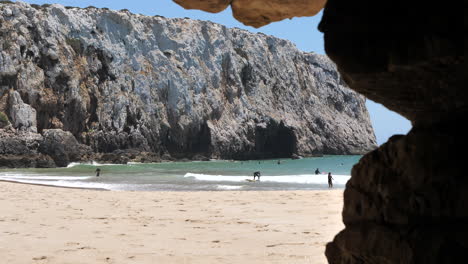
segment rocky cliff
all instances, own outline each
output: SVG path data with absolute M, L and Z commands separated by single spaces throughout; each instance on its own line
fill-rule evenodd
M 90 7 L 85 9 L 66 7 L 59 5 L 36 6 L 23 3 L 0 3 L 0 112 L 11 125 L 1 125 L 8 130 L 0 133 L 0 155 L 18 155 L 17 151 L 3 147 L 14 138 L 21 139 L 23 134 L 34 135 L 37 144 L 23 145 L 34 155 L 52 156 L 56 164 L 63 165 L 67 161 L 90 158 L 91 153 L 107 153 L 128 150 L 152 153 L 156 156 L 179 158 L 228 158 L 241 159 L 290 157 L 294 154 L 306 156 L 320 154 L 362 154 L 377 147 L 363 97 L 349 89 L 339 75 L 334 64 L 325 56 L 300 51 L 290 42 L 262 34 L 253 34 L 240 29 L 231 29 L 210 22 L 185 19 L 170 19 L 158 16 L 152 17 L 132 14 L 125 10 L 115 11 Z M 83 152 L 61 161 L 70 144 L 65 144 L 64 152 L 57 153 L 47 142 L 61 142 L 65 138 Z

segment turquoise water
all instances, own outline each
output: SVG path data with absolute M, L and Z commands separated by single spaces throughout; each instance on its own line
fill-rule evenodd
M 361 156 L 354 155 L 352 156 L 327 156 L 301 159 L 297 160 L 285 159 L 278 164 L 278 160 L 240 161 L 174 162 L 118 165 L 93 163 L 89 164 L 70 164 L 67 168 L 45 169 L 28 169 L 0 170 L 0 179 L 20 182 L 68 187 L 97 188 L 112 190 L 152 191 L 187 191 L 210 190 L 295 190 L 328 189 L 327 173 L 332 172 L 335 188 L 343 188 L 350 177 L 352 166 L 358 162 Z M 252 179 L 254 171 L 260 171 L 262 176 L 260 182 L 249 182 L 248 179 Z M 101 169 L 100 177 L 95 176 L 96 167 Z M 323 174 L 314 175 L 317 167 Z

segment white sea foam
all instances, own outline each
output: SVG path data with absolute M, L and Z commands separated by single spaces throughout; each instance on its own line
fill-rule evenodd
M 261 182 L 293 183 L 306 184 L 328 184 L 328 179 L 327 175 L 322 175 L 305 174 L 301 175 L 290 175 L 270 176 L 266 175 L 261 177 Z M 190 177 L 200 181 L 228 182 L 244 182 L 247 180 L 252 180 L 254 176 L 240 176 L 218 175 L 199 174 L 193 173 L 188 173 L 183 177 Z M 343 185 L 350 179 L 350 175 L 333 175 L 334 180 L 333 181 L 334 184 Z
M 65 181 L 61 180 L 55 181 L 31 180 L 18 178 L 12 178 L 0 177 L 1 180 L 4 180 L 14 182 L 30 184 L 34 184 L 51 186 L 64 187 L 80 188 L 87 189 L 99 189 L 112 190 L 114 186 L 113 184 L 108 184 L 93 182 L 70 181 Z
M 64 187 L 84 188 L 97 189 L 112 189 L 113 184 L 107 184 L 96 182 L 87 182 L 86 180 L 90 179 L 95 177 L 87 176 L 53 176 L 49 175 L 29 174 L 16 174 L 2 173 L 0 176 L 0 180 L 3 180 L 13 182 L 33 184 L 46 185 Z
M 80 165 L 97 166 L 109 166 L 122 165 L 126 165 L 124 164 L 113 164 L 99 163 L 95 161 L 91 161 L 93 162 L 86 162 L 82 163 L 76 162 L 69 163 L 67 166 L 67 168 L 71 168 Z
M 67 165 L 67 169 L 68 168 L 74 167 L 79 165 L 83 165 L 85 163 L 81 163 L 74 162 L 70 163 Z
M 243 188 L 243 186 L 239 186 L 225 185 L 217 185 L 217 189 L 228 190 L 234 190 Z
M 88 176 L 84 177 L 74 176 L 53 176 L 33 175 L 22 175 L 6 174 L 4 175 L 0 175 L 0 179 L 9 180 L 13 181 L 16 180 L 54 180 L 58 181 L 63 180 L 61 181 L 80 180 L 84 180 L 92 178 Z

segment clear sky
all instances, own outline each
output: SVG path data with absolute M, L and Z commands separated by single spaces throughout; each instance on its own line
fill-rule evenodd
M 245 26 L 233 18 L 230 9 L 217 14 L 213 14 L 195 10 L 186 10 L 169 0 L 134 0 L 130 1 L 126 0 L 22 0 L 25 2 L 37 4 L 53 3 L 57 3 L 68 6 L 88 7 L 86 6 L 105 7 L 116 10 L 127 9 L 134 13 L 138 13 L 146 15 L 159 15 L 167 17 L 188 17 L 193 19 L 208 20 L 228 26 L 242 28 L 254 32 L 261 32 L 281 38 L 287 39 L 295 43 L 298 48 L 304 51 L 311 51 L 325 55 L 324 49 L 323 34 L 316 29 L 321 18 L 321 13 L 313 17 L 294 18 L 270 24 L 259 29 L 251 27 Z M 405 134 L 411 129 L 411 125 L 408 120 L 378 104 L 367 99 L 367 105 L 377 139 L 379 145 L 386 142 L 389 137 L 395 134 Z

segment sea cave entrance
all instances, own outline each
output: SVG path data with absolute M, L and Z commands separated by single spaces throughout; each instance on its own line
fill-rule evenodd
M 255 131 L 255 150 L 259 158 L 290 158 L 296 150 L 297 141 L 295 133 L 293 128 L 285 126 L 282 120 L 279 124 L 272 119 L 266 126 L 262 126 L 258 125 Z

